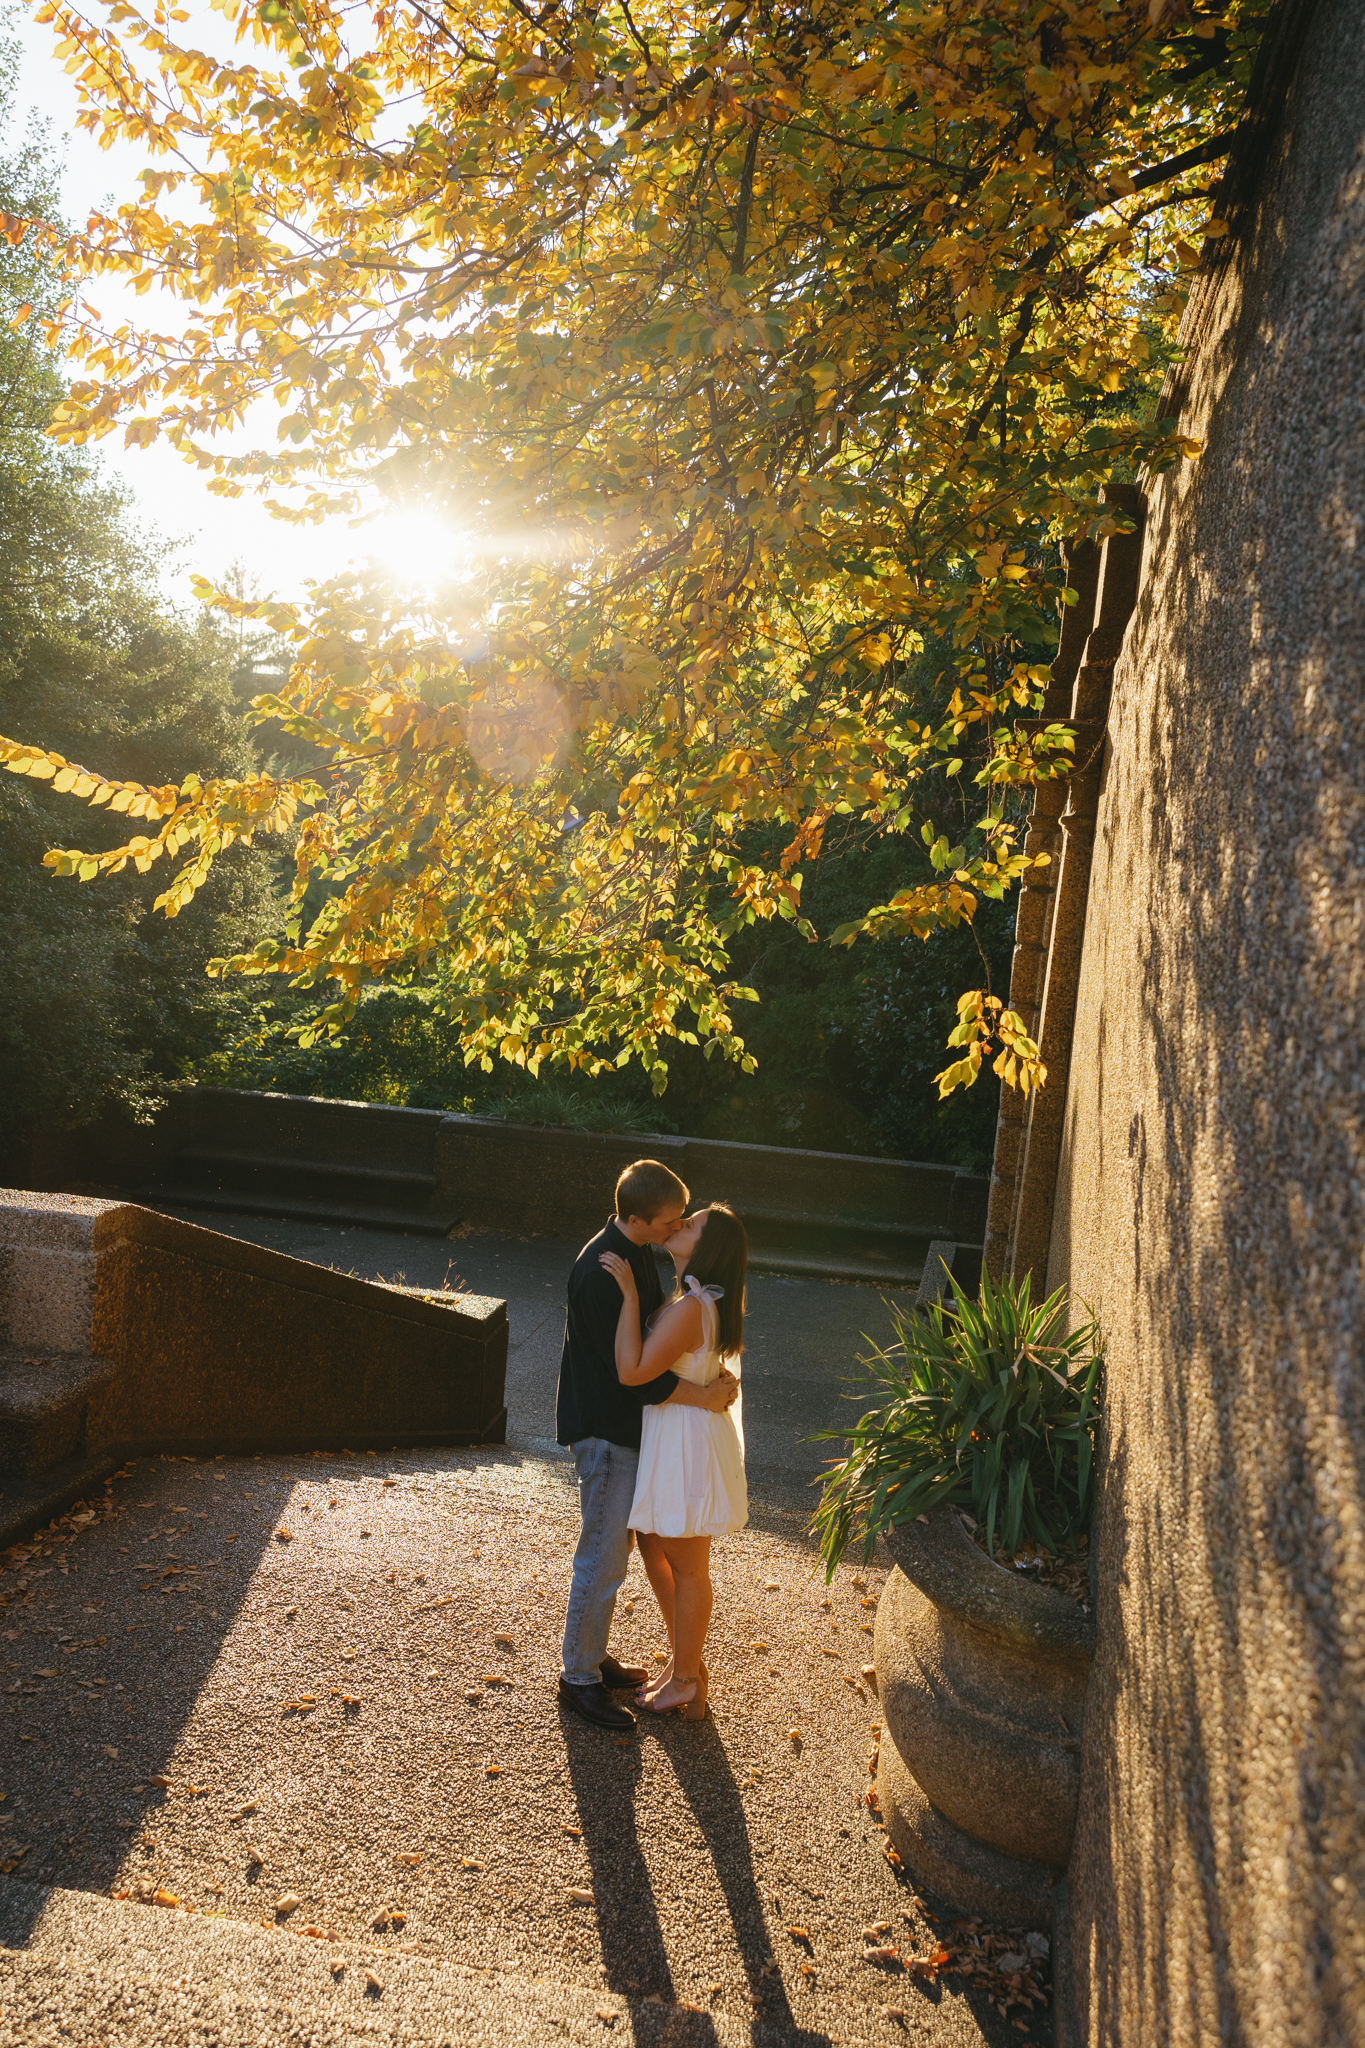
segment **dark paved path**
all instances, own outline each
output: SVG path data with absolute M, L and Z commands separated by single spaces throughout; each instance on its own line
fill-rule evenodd
M 368 2039 L 427 2047 L 609 2041 L 691 2048 L 920 2042 L 944 2048 L 1020 2041 L 982 1994 L 865 1964 L 861 1930 L 881 1920 L 906 1950 L 929 1952 L 933 1927 L 892 1867 L 863 1799 L 876 1705 L 862 1678 L 880 1575 L 844 1568 L 826 1594 L 802 1521 L 812 1454 L 797 1438 L 838 1401 L 829 1378 L 878 1304 L 862 1290 L 760 1279 L 754 1289 L 750 1432 L 764 1444 L 754 1529 L 717 1546 L 713 1716 L 700 1726 L 642 1716 L 636 1736 L 621 1739 L 560 1717 L 553 1689 L 576 1514 L 569 1467 L 546 1448 L 566 1248 L 485 1238 L 447 1246 L 248 1224 L 251 1236 L 369 1274 L 438 1280 L 452 1251 L 469 1286 L 506 1294 L 514 1316 L 513 1442 L 505 1449 L 279 1458 L 145 1459 L 111 1484 L 96 1513 L 6 1554 L 0 1592 L 0 1997 L 0 2042 L 321 2048 Z M 615 1647 L 649 1663 L 664 1641 L 637 1560 L 623 1598 Z

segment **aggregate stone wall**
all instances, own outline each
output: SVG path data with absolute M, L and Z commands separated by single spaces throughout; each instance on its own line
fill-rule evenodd
M 1110 1424 L 1097 1549 L 1099 1646 L 1086 1710 L 1081 1809 L 1071 1872 L 1071 2035 L 1090 2042 L 1334 2044 L 1365 2040 L 1365 1273 L 1365 5 L 1319 0 L 1246 234 L 1217 284 L 1191 305 L 1184 421 L 1207 451 L 1150 492 L 1142 589 L 1114 681 L 1049 1275 L 1098 1307 L 1109 1339 Z

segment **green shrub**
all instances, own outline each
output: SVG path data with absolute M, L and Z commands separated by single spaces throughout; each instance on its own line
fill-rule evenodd
M 1067 1333 L 1064 1289 L 1035 1307 L 1029 1280 L 995 1286 L 983 1275 L 979 1302 L 972 1302 L 954 1282 L 953 1306 L 892 1312 L 895 1343 L 860 1360 L 873 1387 L 890 1397 L 866 1410 L 853 1430 L 819 1433 L 852 1444 L 827 1476 L 814 1520 L 828 1577 L 849 1544 L 861 1539 L 869 1559 L 877 1536 L 943 1505 L 971 1512 L 994 1556 L 997 1532 L 1007 1553 L 1027 1537 L 1049 1551 L 1072 1546 L 1088 1528 L 1092 1505 L 1093 1439 L 1100 1412 L 1101 1342 L 1093 1319 Z

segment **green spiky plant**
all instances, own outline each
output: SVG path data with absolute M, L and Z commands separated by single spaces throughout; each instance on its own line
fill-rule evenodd
M 891 1311 L 895 1342 L 860 1359 L 868 1380 L 888 1397 L 865 1410 L 853 1429 L 818 1433 L 851 1445 L 827 1475 L 814 1522 L 828 1579 L 847 1547 L 860 1540 L 868 1560 L 878 1535 L 946 1505 L 972 1514 L 991 1554 L 1016 1551 L 1025 1538 L 1050 1551 L 1073 1547 L 1089 1525 L 1093 1496 L 1094 1433 L 1101 1411 L 1101 1341 L 1093 1318 L 1068 1332 L 1064 1289 L 1035 1306 L 1029 1279 L 994 1284 L 983 1275 L 979 1301 L 971 1301 L 954 1281 L 952 1306 Z

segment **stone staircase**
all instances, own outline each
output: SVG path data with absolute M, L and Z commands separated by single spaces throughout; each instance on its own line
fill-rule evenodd
M 96 1418 L 109 1406 L 118 1372 L 112 1360 L 87 1354 L 39 1353 L 30 1345 L 0 1345 L 0 1538 L 47 1521 L 118 1466 L 119 1450 L 103 1439 Z
M 0 1189 L 0 1546 L 41 1524 L 138 1450 L 196 1455 L 206 1449 L 315 1448 L 349 1439 L 354 1446 L 502 1441 L 506 1423 L 504 1392 L 508 1334 L 504 1303 L 471 1294 L 361 1280 L 140 1207 L 93 1198 Z
M 0 2043 L 60 2040 L 70 2048 L 104 2048 L 113 2039 L 134 2048 L 344 2048 L 356 2040 L 431 2048 L 541 2048 L 548 2042 L 600 2048 L 604 2039 L 669 2044 L 669 2048 L 736 2048 L 751 2031 L 726 2017 L 630 2000 L 552 1975 L 491 1967 L 483 1970 L 380 1944 L 348 1944 L 344 1953 L 278 1928 L 163 1909 L 153 1904 L 0 1879 Z

